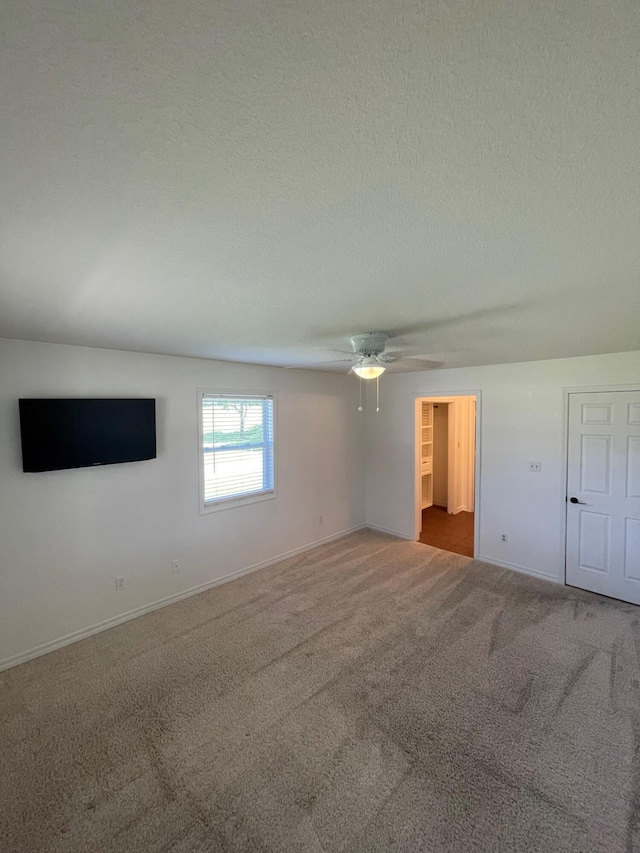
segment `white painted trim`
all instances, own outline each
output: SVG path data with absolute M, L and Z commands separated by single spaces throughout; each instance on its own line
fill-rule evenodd
M 198 458 L 198 513 L 202 516 L 277 498 L 279 478 L 278 461 L 279 456 L 278 449 L 279 439 L 277 434 L 278 428 L 277 419 L 278 415 L 277 392 L 271 391 L 241 390 L 237 388 L 231 389 L 213 389 L 209 387 L 197 387 L 198 421 L 197 448 Z M 274 489 L 253 494 L 235 496 L 216 502 L 206 504 L 204 498 L 205 483 L 204 478 L 203 453 L 203 395 L 242 396 L 262 398 L 271 398 L 273 402 L 273 463 Z
M 557 584 L 563 585 L 563 579 L 559 578 L 555 576 L 536 571 L 530 568 L 498 560 L 494 558 L 489 558 L 482 556 L 478 556 L 473 559 L 495 566 L 508 569 L 519 573 L 531 576 Z
M 606 393 L 613 392 L 640 391 L 640 383 L 631 383 L 629 384 L 597 385 L 598 386 L 567 386 L 562 389 L 566 394 L 585 393 L 598 393 L 602 392 Z
M 569 417 L 570 391 L 567 389 L 563 389 L 562 432 L 562 442 L 560 463 L 562 467 L 560 474 L 561 489 L 558 498 L 559 511 L 561 522 L 561 540 L 563 551 L 561 556 L 562 564 L 561 571 L 562 577 L 561 582 L 566 586 L 567 524 L 568 469 L 569 427 Z
M 377 532 L 385 533 L 404 540 L 409 541 L 415 541 L 411 535 L 377 525 L 374 525 L 369 523 L 365 525 L 367 528 Z
M 482 486 L 480 474 L 481 470 L 482 428 L 482 393 L 480 389 L 437 393 L 413 392 L 414 406 L 414 475 L 414 502 L 415 512 L 413 541 L 419 541 L 421 530 L 421 516 L 419 490 L 419 460 L 418 435 L 418 401 L 424 399 L 432 401 L 451 402 L 451 398 L 462 397 L 475 397 L 475 460 L 474 483 L 474 555 L 478 554 L 480 545 L 481 499 L 481 490 Z M 400 535 L 396 533 L 392 535 Z
M 458 497 L 458 481 L 460 472 L 458 447 L 457 443 L 459 435 L 460 415 L 459 401 L 454 401 L 446 404 L 448 409 L 447 438 L 447 513 L 455 514 L 454 502 Z M 433 452 L 435 456 L 435 412 L 434 415 L 434 437 Z
M 365 529 L 367 525 L 362 524 L 323 538 L 223 576 L 139 607 L 54 640 L 38 646 L 0 661 L 0 671 L 13 667 L 121 624 L 153 611 L 169 605 L 240 577 L 275 564 L 289 558 L 340 538 L 354 532 Z

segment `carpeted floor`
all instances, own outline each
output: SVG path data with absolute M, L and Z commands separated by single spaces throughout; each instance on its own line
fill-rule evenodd
M 3 853 L 85 851 L 92 853 L 260 851 L 435 851 L 629 852 L 640 849 L 640 609 L 509 572 L 426 546 L 363 531 L 128 623 L 0 675 L 0 848 Z

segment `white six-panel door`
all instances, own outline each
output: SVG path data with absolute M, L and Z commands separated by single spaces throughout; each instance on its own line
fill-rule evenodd
M 640 392 L 599 392 L 569 395 L 568 473 L 567 478 L 567 540 L 566 583 L 640 605 Z

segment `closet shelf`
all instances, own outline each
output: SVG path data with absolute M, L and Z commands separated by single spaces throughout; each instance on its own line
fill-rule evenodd
M 420 467 L 421 489 L 421 508 L 424 509 L 433 505 L 433 475 L 432 471 L 433 459 L 433 404 L 428 402 L 423 401 L 421 405 L 421 450 Z

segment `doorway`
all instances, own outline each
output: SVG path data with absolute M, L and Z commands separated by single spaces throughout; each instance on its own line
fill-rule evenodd
M 416 404 L 416 541 L 473 558 L 476 552 L 476 445 L 477 422 L 476 410 L 477 398 L 474 394 L 417 398 Z
M 640 391 L 614 391 L 569 393 L 566 513 L 567 517 L 566 562 L 566 584 L 640 605 Z

